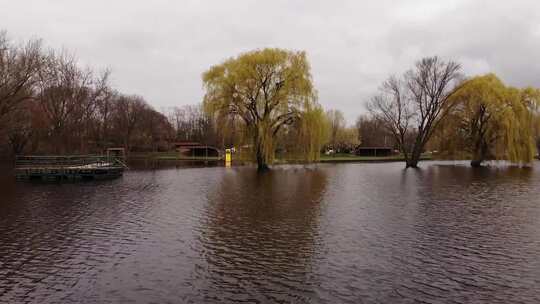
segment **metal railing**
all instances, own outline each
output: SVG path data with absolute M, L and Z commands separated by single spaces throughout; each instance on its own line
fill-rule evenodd
M 87 166 L 104 167 L 120 167 L 127 168 L 127 165 L 120 159 L 116 157 L 97 155 L 83 155 L 61 156 L 29 156 L 23 155 L 21 156 L 16 156 L 15 163 L 15 168 L 30 168 L 41 167 L 56 168 L 79 167 Z

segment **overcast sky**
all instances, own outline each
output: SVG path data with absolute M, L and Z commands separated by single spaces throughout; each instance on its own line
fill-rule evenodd
M 212 65 L 245 51 L 267 47 L 275 47 L 306 51 L 312 67 L 312 73 L 319 96 L 319 102 L 327 108 L 341 109 L 351 124 L 364 109 L 364 104 L 376 91 L 381 82 L 390 75 L 403 72 L 421 57 L 435 55 L 460 62 L 466 75 L 494 72 L 509 84 L 520 86 L 532 85 L 540 87 L 540 1 L 474 1 L 456 0 L 434 1 L 291 1 L 238 1 L 234 0 L 198 1 L 100 1 L 50 0 L 46 1 L 0 0 L 0 29 L 7 30 L 10 37 L 16 40 L 42 37 L 47 47 L 65 48 L 76 54 L 82 65 L 88 65 L 98 69 L 111 67 L 113 85 L 122 92 L 143 95 L 156 109 L 200 102 L 204 93 L 202 89 L 201 74 Z

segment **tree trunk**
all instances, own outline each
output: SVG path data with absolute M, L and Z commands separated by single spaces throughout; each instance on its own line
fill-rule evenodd
M 269 149 L 268 144 L 266 141 L 264 125 L 257 125 L 256 128 L 256 133 L 254 138 L 255 146 L 255 154 L 259 173 L 260 172 L 269 170 L 268 164 L 267 153 L 267 149 Z
M 268 164 L 266 162 L 265 158 L 263 154 L 262 148 L 260 143 L 257 143 L 256 149 L 256 153 L 257 169 L 261 172 L 269 170 Z
M 411 158 L 410 160 L 406 161 L 406 168 L 418 168 L 418 160 Z
M 475 150 L 473 159 L 470 163 L 471 167 L 481 167 L 483 161 L 485 160 L 487 152 L 487 145 L 483 140 L 479 140 L 479 141 L 475 146 Z
M 471 160 L 470 164 L 472 168 L 473 167 L 476 168 L 481 167 L 481 163 L 484 161 L 481 159 L 474 159 L 476 160 Z
M 12 148 L 12 152 L 14 156 L 20 155 L 23 151 L 25 146 L 26 146 L 27 140 L 23 138 L 17 137 L 18 138 L 14 138 L 10 139 L 11 144 Z
M 474 154 L 476 155 L 470 163 L 471 167 L 476 167 L 474 168 L 481 167 L 482 163 L 485 159 L 485 156 L 483 152 L 478 153 L 480 154 Z
M 129 157 L 131 146 L 130 148 L 130 143 L 129 136 L 131 135 L 127 135 L 126 137 L 125 135 L 124 142 L 124 151 L 126 158 Z
M 268 171 L 269 169 L 268 165 L 264 161 L 263 159 L 258 157 L 257 160 L 257 166 L 258 164 L 257 170 L 261 172 Z
M 406 168 L 418 168 L 418 164 L 420 160 L 421 154 L 421 149 L 415 147 L 412 152 L 408 159 L 406 159 Z

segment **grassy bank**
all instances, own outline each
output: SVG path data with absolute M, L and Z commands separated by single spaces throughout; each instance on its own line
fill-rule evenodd
M 401 155 L 383 156 L 379 157 L 369 156 L 360 156 L 348 154 L 338 154 L 333 156 L 325 155 L 321 155 L 320 163 L 327 163 L 350 162 L 395 162 L 404 161 L 404 157 Z M 423 155 L 420 160 L 430 160 L 432 159 L 430 155 Z
M 133 152 L 129 154 L 129 160 L 174 160 L 183 161 L 181 160 L 190 161 L 217 161 L 221 159 L 220 157 L 210 156 L 207 157 L 203 156 L 186 156 L 176 152 Z
M 223 159 L 219 157 L 190 156 L 186 156 L 173 152 L 136 152 L 129 155 L 130 160 L 156 160 L 199 161 L 218 161 Z M 403 155 L 398 155 L 378 157 L 359 156 L 348 154 L 339 154 L 331 156 L 322 154 L 319 163 L 331 163 L 354 162 L 395 162 L 404 161 Z M 296 159 L 280 158 L 278 157 L 274 162 L 278 164 L 289 163 L 300 163 L 303 161 Z M 431 160 L 431 155 L 425 155 L 420 159 L 425 160 Z M 233 160 L 238 160 L 238 159 L 233 156 Z

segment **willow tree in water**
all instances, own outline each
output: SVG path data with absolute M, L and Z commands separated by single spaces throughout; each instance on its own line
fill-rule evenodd
M 464 150 L 468 152 L 472 158 L 471 165 L 475 167 L 480 166 L 484 160 L 506 160 L 516 163 L 531 163 L 535 153 L 534 134 L 534 116 L 531 110 L 532 105 L 537 104 L 538 96 L 528 89 L 522 90 L 505 86 L 493 73 L 483 76 L 475 77 L 465 82 L 455 93 L 451 98 L 454 106 L 443 124 L 443 137 L 452 139 L 446 149 L 455 151 Z
M 256 160 L 259 170 L 267 169 L 269 164 L 273 161 L 275 149 L 275 139 L 279 132 L 299 119 L 306 108 L 315 101 L 315 91 L 313 87 L 309 64 L 305 52 L 300 52 L 277 49 L 264 49 L 244 53 L 212 67 L 203 74 L 203 81 L 206 92 L 204 99 L 204 107 L 209 113 L 220 116 L 237 117 L 243 121 L 245 132 L 251 140 L 253 156 Z
M 329 141 L 331 130 L 330 125 L 331 123 L 322 107 L 317 104 L 313 105 L 307 105 L 305 111 L 301 113 L 300 117 L 290 129 L 290 136 L 288 137 L 293 144 L 292 152 L 301 159 L 308 162 L 314 162 L 320 160 L 320 153 L 324 145 Z
M 533 133 L 537 151 L 537 153 L 540 153 L 540 89 L 528 87 L 521 92 L 523 100 L 525 101 L 531 113 L 533 122 Z

